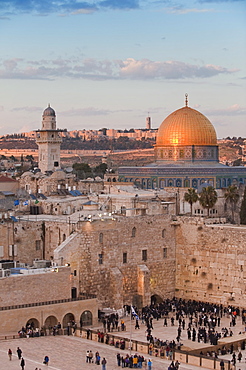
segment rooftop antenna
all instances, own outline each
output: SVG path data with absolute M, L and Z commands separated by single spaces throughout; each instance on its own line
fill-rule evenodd
M 186 93 L 185 96 L 185 105 L 187 108 L 188 104 L 188 93 Z

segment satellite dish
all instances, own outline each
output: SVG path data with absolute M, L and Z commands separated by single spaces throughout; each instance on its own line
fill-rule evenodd
M 65 168 L 65 170 L 67 173 L 71 173 L 73 170 L 73 168 L 72 167 L 69 167 Z

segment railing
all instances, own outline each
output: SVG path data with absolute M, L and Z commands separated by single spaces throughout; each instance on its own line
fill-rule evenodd
M 64 299 L 49 301 L 42 302 L 38 302 L 26 304 L 15 305 L 0 307 L 0 311 L 10 310 L 14 309 L 18 309 L 31 307 L 48 305 L 64 303 L 78 301 L 83 300 L 92 299 L 96 298 L 96 295 L 83 293 L 82 292 L 81 297 Z

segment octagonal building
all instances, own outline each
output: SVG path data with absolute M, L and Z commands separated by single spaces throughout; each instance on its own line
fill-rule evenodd
M 161 189 L 167 187 L 190 187 L 197 188 L 204 183 L 208 183 L 215 188 L 224 188 L 233 184 L 238 185 L 246 183 L 246 168 L 241 166 L 235 167 L 230 167 L 219 163 L 219 153 L 216 132 L 211 122 L 200 112 L 188 106 L 188 96 L 186 93 L 185 106 L 175 111 L 165 118 L 158 130 L 155 148 L 155 162 L 142 167 L 119 167 L 119 182 L 133 182 L 138 186 L 145 189 Z

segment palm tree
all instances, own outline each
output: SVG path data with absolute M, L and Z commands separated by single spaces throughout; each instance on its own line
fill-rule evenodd
M 189 188 L 187 192 L 184 195 L 184 201 L 188 202 L 190 204 L 191 214 L 192 216 L 192 209 L 193 203 L 196 203 L 198 199 L 198 196 L 195 189 L 193 188 Z
M 232 185 L 228 186 L 224 195 L 225 200 L 230 203 L 232 214 L 232 223 L 234 223 L 234 214 L 235 206 L 239 199 L 239 193 L 238 189 L 235 185 Z
M 208 186 L 203 188 L 201 193 L 200 194 L 199 201 L 202 207 L 207 209 L 208 211 L 208 217 L 209 215 L 209 209 L 213 208 L 213 207 L 216 203 L 218 198 L 216 190 L 211 186 Z

